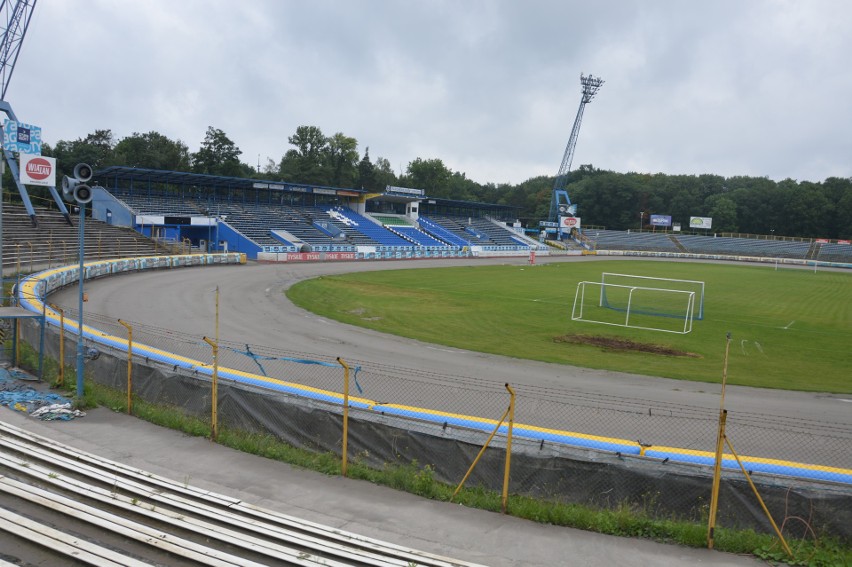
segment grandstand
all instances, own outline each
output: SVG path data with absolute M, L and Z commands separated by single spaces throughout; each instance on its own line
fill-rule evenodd
M 2 263 L 4 272 L 31 272 L 35 270 L 74 263 L 79 257 L 78 230 L 78 218 L 72 215 L 73 224 L 69 225 L 64 215 L 57 210 L 36 208 L 40 226 L 33 227 L 29 214 L 23 205 L 4 203 L 2 223 L 3 237 Z M 184 250 L 179 243 L 168 243 L 149 239 L 130 229 L 109 225 L 95 220 L 87 221 L 84 248 L 85 261 L 90 260 L 157 255 L 173 253 Z
M 673 253 L 806 260 L 817 259 L 822 261 L 848 263 L 852 260 L 852 245 L 832 243 L 816 243 L 807 239 L 753 238 L 675 233 L 663 233 L 607 230 L 603 229 L 586 229 L 583 234 L 596 250 L 606 250 Z
M 161 243 L 180 245 L 184 250 L 245 252 L 249 259 L 288 260 L 276 254 L 323 253 L 347 253 L 336 259 L 442 257 L 480 255 L 524 255 L 548 248 L 512 229 L 506 221 L 514 212 L 510 207 L 428 198 L 419 191 L 407 195 L 404 188 L 394 188 L 383 194 L 371 194 L 358 190 L 264 182 L 256 180 L 113 166 L 97 173 L 91 215 L 104 226 L 125 227 Z M 640 231 L 623 231 L 585 228 L 578 236 L 586 249 L 647 253 L 711 255 L 849 263 L 852 259 L 852 245 L 801 239 L 763 238 Z M 38 234 L 16 241 L 11 237 L 5 248 L 14 253 L 4 255 L 4 264 L 19 262 L 13 251 L 27 245 L 33 263 L 45 259 L 51 263 L 58 253 L 43 254 L 35 250 L 56 239 Z M 115 249 L 141 248 L 123 238 L 109 237 Z M 68 242 L 76 241 L 75 235 L 56 243 L 64 248 L 66 258 L 71 252 Z M 105 239 L 99 244 L 101 257 L 109 257 Z M 292 259 L 322 259 L 317 256 Z M 43 226 L 50 226 L 47 216 Z
M 675 237 L 687 252 L 702 254 L 720 254 L 740 256 L 751 256 L 777 258 L 786 258 L 805 259 L 811 247 L 810 241 L 793 241 L 772 239 L 768 240 L 731 237 L 717 237 L 681 234 Z
M 829 242 L 825 243 L 818 243 L 815 256 L 820 261 L 847 263 L 852 263 L 852 245 L 848 241 L 833 243 Z
M 186 240 L 200 249 L 245 252 L 251 260 L 262 254 L 313 252 L 350 252 L 365 257 L 406 257 L 470 255 L 474 246 L 480 252 L 524 255 L 539 245 L 491 219 L 506 216 L 510 209 L 504 206 L 430 199 L 424 202 L 447 210 L 427 217 L 417 215 L 418 206 L 425 201 L 421 191 L 393 187 L 389 193 L 377 195 L 358 190 L 264 182 L 255 180 L 114 166 L 98 172 L 92 211 L 95 218 L 130 227 L 152 236 L 180 241 Z
M 630 232 L 599 229 L 601 230 L 588 230 L 583 233 L 593 244 L 596 249 L 605 250 L 624 250 L 674 252 L 681 251 L 674 240 L 665 234 L 649 232 Z

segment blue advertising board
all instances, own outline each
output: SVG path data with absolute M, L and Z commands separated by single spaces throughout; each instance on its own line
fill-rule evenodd
M 672 217 L 668 215 L 662 215 L 652 214 L 650 217 L 650 224 L 653 226 L 663 226 L 667 227 L 672 225 Z
M 41 128 L 33 125 L 18 122 L 10 120 L 4 121 L 3 136 L 3 149 L 8 152 L 15 152 L 36 155 L 40 155 L 42 145 Z

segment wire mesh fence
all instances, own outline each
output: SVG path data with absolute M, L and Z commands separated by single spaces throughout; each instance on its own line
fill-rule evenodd
M 712 460 L 718 432 L 719 410 L 540 386 L 513 384 L 516 396 L 509 491 L 548 500 L 607 508 L 628 507 L 654 516 L 700 521 L 706 518 L 712 479 Z M 348 459 L 379 468 L 392 464 L 428 465 L 437 479 L 454 486 L 460 482 L 510 403 L 504 385 L 479 377 L 443 375 L 411 368 L 348 359 L 349 397 Z M 333 354 L 298 353 L 264 345 L 247 345 L 227 336 L 218 338 L 218 419 L 223 427 L 271 435 L 294 446 L 341 455 L 344 429 L 342 420 L 344 369 Z M 774 516 L 807 518 L 808 525 L 845 537 L 852 535 L 852 425 L 771 415 L 731 413 L 726 433 L 752 473 Z M 204 420 L 211 420 L 213 351 L 202 335 L 190 335 L 126 320 L 133 333 L 133 396 L 178 409 Z M 717 526 L 769 529 L 736 464 L 726 457 Z M 87 377 L 126 392 L 127 351 L 87 340 L 100 356 L 87 362 Z M 506 428 L 504 424 L 474 469 L 466 485 L 500 490 L 504 477 Z M 106 336 L 127 338 L 129 329 L 117 320 L 86 312 L 86 323 Z M 75 335 L 66 329 L 65 365 L 73 365 Z M 50 355 L 58 359 L 57 331 L 52 329 L 47 343 Z M 64 315 L 72 321 L 78 315 L 69 309 Z

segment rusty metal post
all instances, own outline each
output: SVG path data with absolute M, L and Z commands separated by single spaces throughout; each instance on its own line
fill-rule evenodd
M 502 513 L 506 514 L 507 510 L 508 492 L 510 475 L 511 455 L 513 428 L 515 401 L 515 392 L 507 382 L 505 386 L 510 395 L 510 403 L 508 411 L 508 422 L 507 435 L 506 454 L 504 476 L 502 498 Z
M 343 367 L 344 371 L 343 402 L 343 428 L 342 451 L 342 464 L 341 469 L 343 477 L 347 476 L 348 456 L 348 429 L 349 407 L 349 366 L 338 356 L 337 361 Z
M 127 370 L 127 414 L 132 416 L 132 358 L 133 354 L 132 331 L 132 326 L 119 318 L 118 322 L 127 329 L 128 333 Z

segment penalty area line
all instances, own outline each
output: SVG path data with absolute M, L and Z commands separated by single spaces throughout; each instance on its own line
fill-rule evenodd
M 791 321 L 786 325 L 787 326 L 781 327 L 785 330 L 789 329 L 795 322 L 795 320 Z

